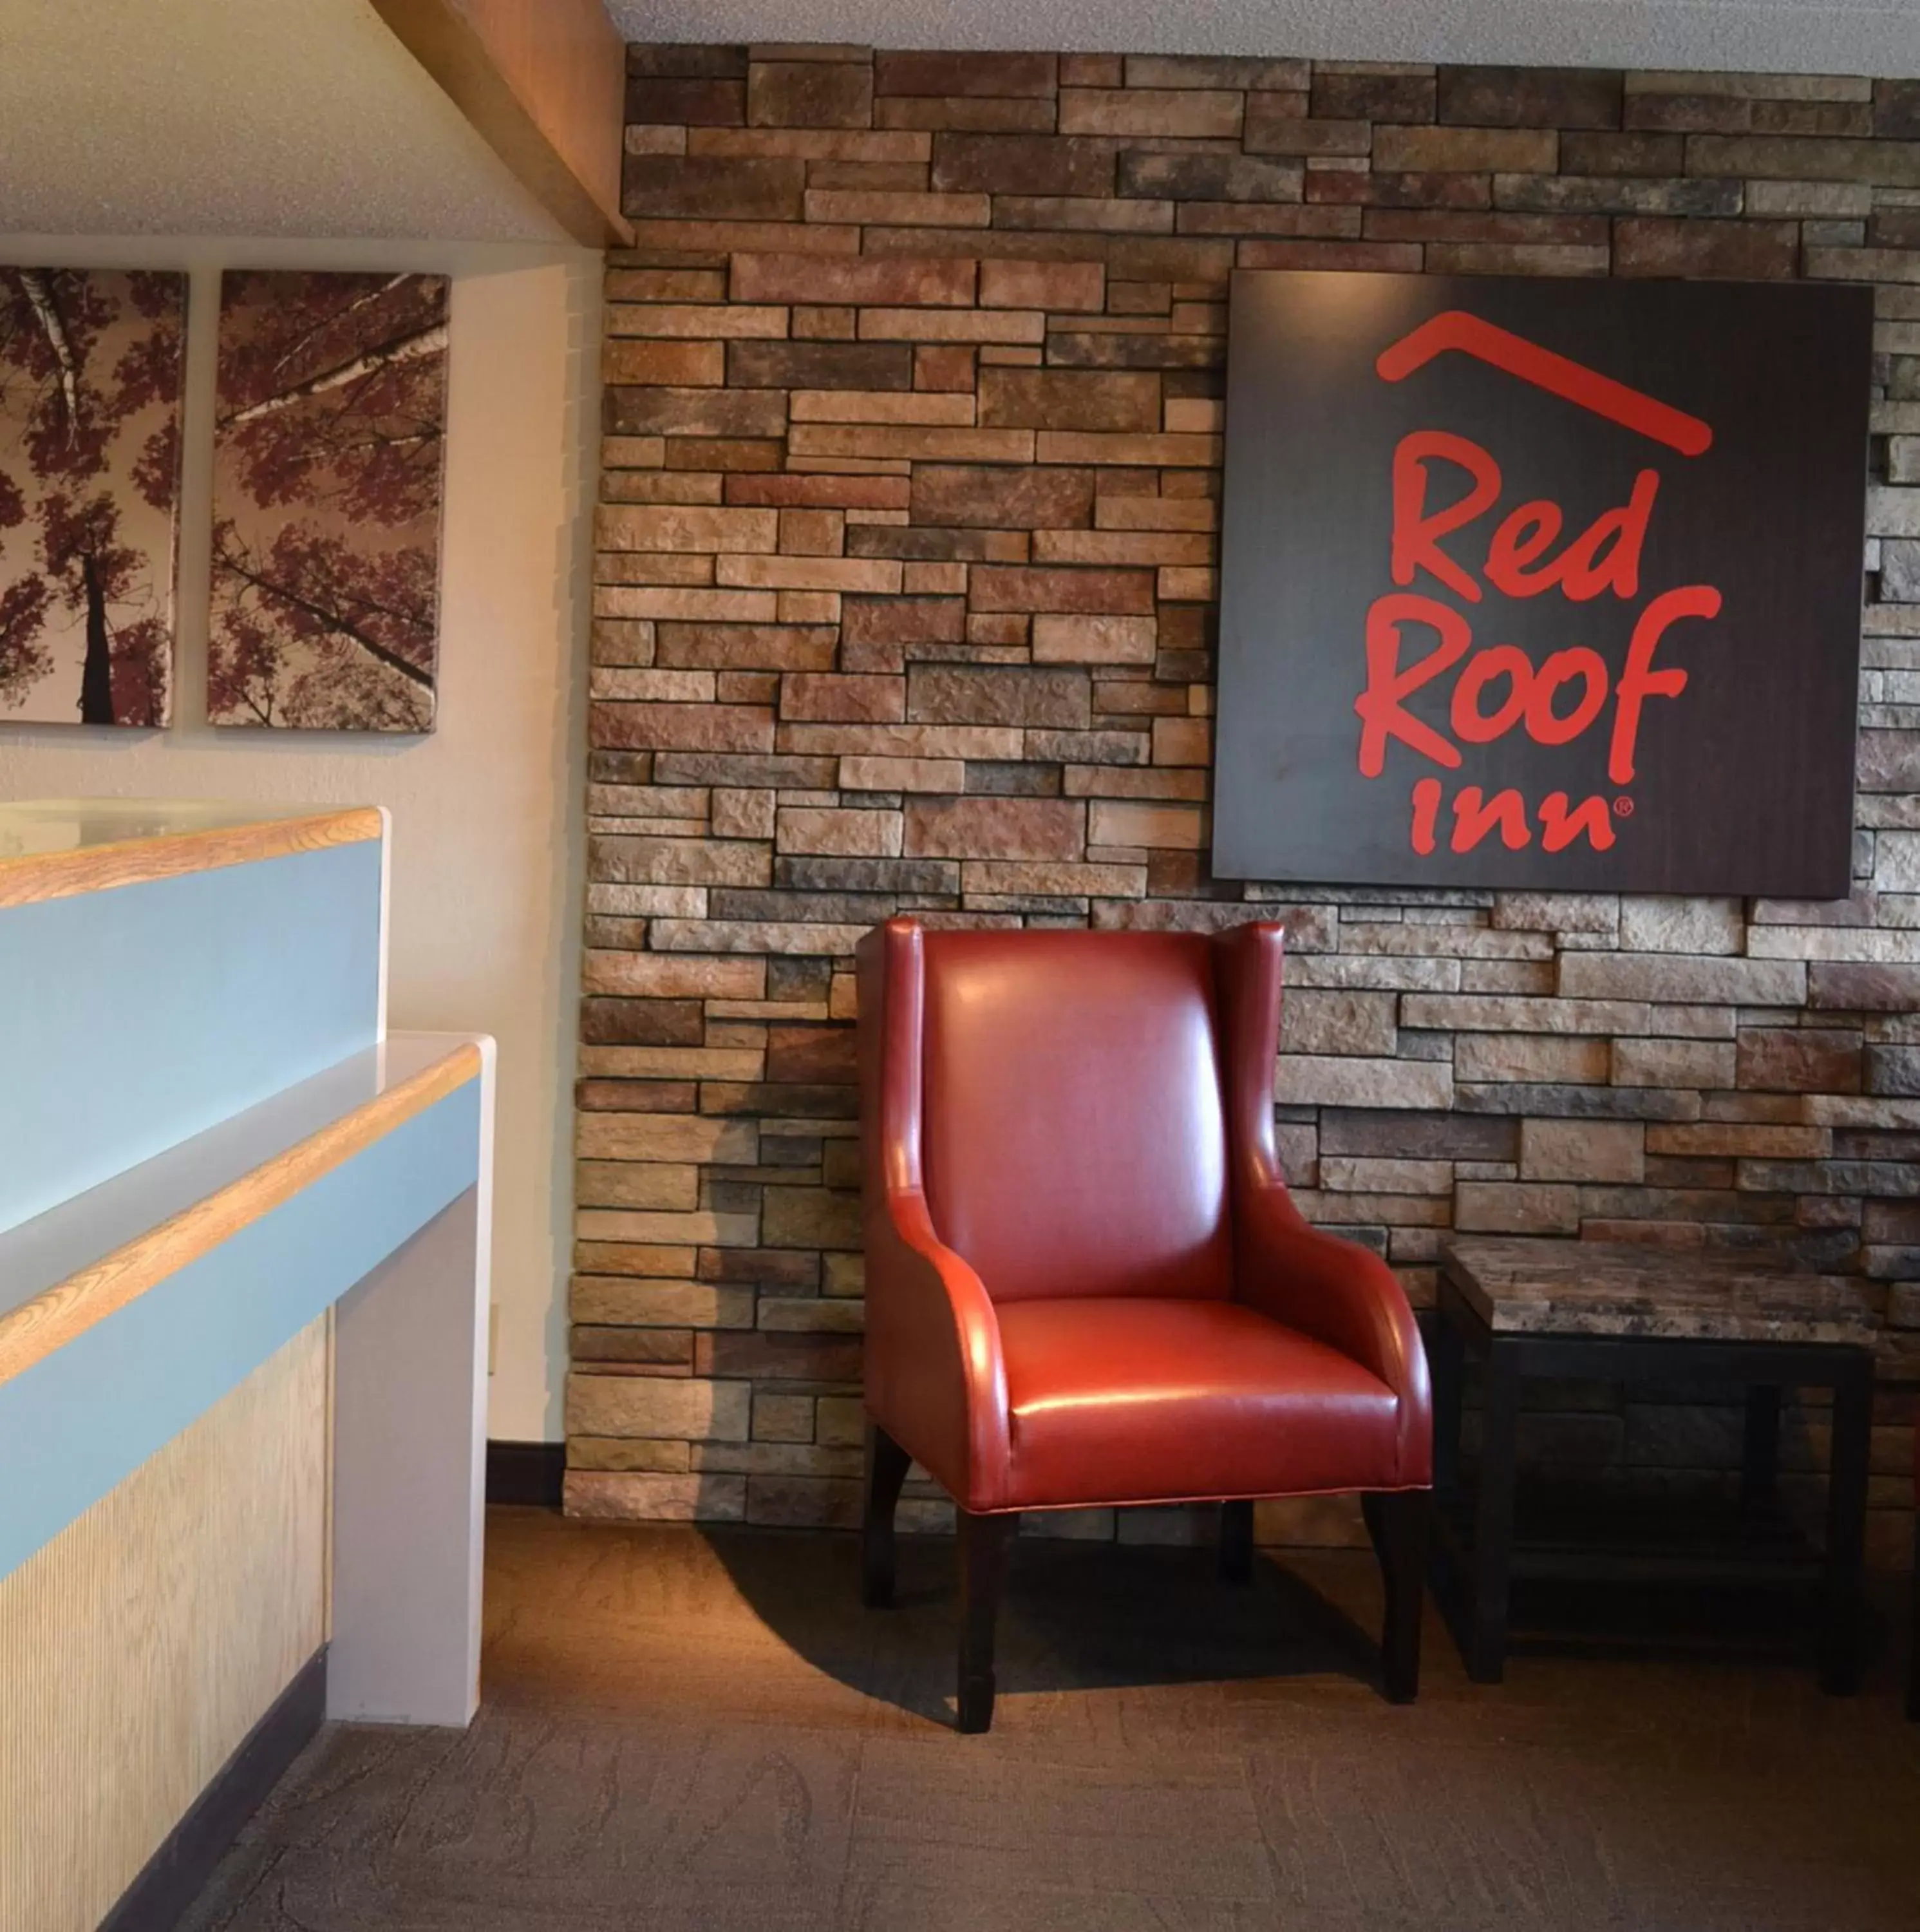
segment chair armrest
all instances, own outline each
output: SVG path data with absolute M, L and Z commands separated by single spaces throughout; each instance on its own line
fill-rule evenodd
M 1277 1176 L 1266 1184 L 1251 1188 L 1236 1204 L 1236 1296 L 1248 1306 L 1340 1352 L 1369 1370 L 1399 1398 L 1398 1462 L 1401 1483 L 1411 1488 L 1430 1484 L 1432 1465 L 1431 1394 L 1424 1345 L 1405 1292 L 1389 1268 L 1368 1249 L 1312 1228 L 1301 1215 Z
M 1003 1507 L 1008 1476 L 1009 1420 L 1006 1378 L 998 1318 L 990 1298 L 972 1267 L 939 1240 L 920 1190 L 891 1188 L 867 1222 L 866 1391 L 868 1408 L 882 1424 L 964 1508 L 978 1511 Z

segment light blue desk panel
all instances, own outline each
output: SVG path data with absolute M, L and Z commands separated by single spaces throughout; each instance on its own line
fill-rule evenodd
M 0 1388 L 0 1576 L 4 1577 L 244 1379 L 478 1180 L 482 1082 L 476 1078 L 446 1096 L 286 1202 Z
M 0 910 L 0 1230 L 16 1225 L 373 1043 L 378 1025 L 382 847 L 368 840 Z

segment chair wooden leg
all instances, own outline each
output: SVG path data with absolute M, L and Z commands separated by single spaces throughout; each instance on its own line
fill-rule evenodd
M 885 1607 L 892 1602 L 894 1581 L 894 1519 L 897 1502 L 910 1465 L 910 1456 L 878 1424 L 869 1423 L 867 1436 L 862 1553 L 862 1600 L 868 1607 Z
M 1911 1589 L 1911 1644 L 1907 1706 L 1907 1714 L 1910 1720 L 1920 1722 L 1920 1521 L 1916 1521 L 1915 1538 L 1915 1561 Z
M 1222 1579 L 1233 1586 L 1247 1586 L 1253 1580 L 1254 1506 L 1251 1498 L 1227 1500 L 1221 1504 L 1219 1561 Z
M 990 1728 L 995 1698 L 994 1648 L 996 1625 L 1009 1543 L 1018 1521 L 1016 1515 L 976 1514 L 960 1510 L 957 1516 L 962 1612 L 958 1684 L 958 1730 L 963 1733 L 984 1733 Z
M 1362 1497 L 1363 1512 L 1382 1569 L 1386 1598 L 1382 1648 L 1385 1688 L 1388 1701 L 1397 1703 L 1412 1702 L 1418 1694 L 1423 1601 L 1423 1580 L 1430 1496 L 1424 1491 L 1370 1493 Z

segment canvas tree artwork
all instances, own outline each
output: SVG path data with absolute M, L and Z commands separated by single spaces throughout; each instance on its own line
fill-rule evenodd
M 439 550 L 446 386 L 448 284 L 445 277 L 419 275 L 245 271 L 223 276 L 218 340 L 208 713 L 216 724 L 401 733 L 429 731 L 435 719 Z
M 171 698 L 186 279 L 176 273 L 0 268 L 0 722 L 155 727 L 168 722 Z

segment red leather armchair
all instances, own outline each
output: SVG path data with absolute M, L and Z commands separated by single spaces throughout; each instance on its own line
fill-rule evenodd
M 1282 928 L 1251 923 L 1218 934 L 926 930 L 903 918 L 867 934 L 858 948 L 869 1439 L 864 1563 L 867 1602 L 891 1599 L 894 1509 L 910 1461 L 918 1460 L 958 1504 L 963 1602 L 959 1727 L 987 1730 L 993 1706 L 993 1630 L 1008 1536 L 1022 1510 L 1212 1500 L 1223 1502 L 1222 1562 L 1230 1577 L 1251 1574 L 1254 1498 L 1360 1491 L 1387 1586 L 1384 1678 L 1391 1699 L 1410 1700 L 1417 1690 L 1424 1496 L 1431 1484 L 1430 1402 L 1425 1358 L 1409 1307 L 1391 1272 L 1370 1251 L 1309 1228 L 1292 1204 L 1275 1160 L 1272 1097 L 1281 992 Z

